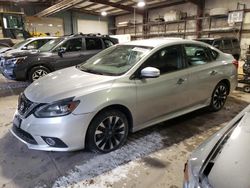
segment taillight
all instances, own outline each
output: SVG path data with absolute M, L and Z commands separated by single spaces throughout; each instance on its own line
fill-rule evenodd
M 237 60 L 233 60 L 232 62 L 235 66 L 237 70 L 239 66 L 239 62 Z

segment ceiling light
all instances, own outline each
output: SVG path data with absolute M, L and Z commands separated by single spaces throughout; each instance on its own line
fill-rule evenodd
M 101 13 L 102 16 L 107 16 L 107 12 L 103 11 Z
M 144 1 L 139 1 L 137 4 L 138 7 L 144 7 L 146 5 Z

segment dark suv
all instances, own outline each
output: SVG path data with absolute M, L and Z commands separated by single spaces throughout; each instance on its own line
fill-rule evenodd
M 5 53 L 1 60 L 3 67 L 2 74 L 3 72 L 4 76 L 10 79 L 21 80 L 26 80 L 33 81 L 53 71 L 61 69 L 67 67 L 76 65 L 81 63 L 85 61 L 102 50 L 119 42 L 118 40 L 110 37 L 106 35 L 90 35 L 78 34 L 76 35 L 66 36 L 51 40 L 43 46 L 37 51 L 26 52 L 10 53 Z
M 223 37 L 219 38 L 205 38 L 195 39 L 198 41 L 204 42 L 211 45 L 225 53 L 228 53 L 233 55 L 236 60 L 239 60 L 241 50 L 240 48 L 240 44 L 238 39 L 234 37 Z

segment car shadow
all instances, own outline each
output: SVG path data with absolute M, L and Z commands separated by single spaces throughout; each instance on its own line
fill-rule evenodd
M 46 187 L 59 186 L 64 186 L 95 177 L 102 174 L 130 161 L 140 158 L 142 158 L 146 164 L 160 168 L 167 168 L 168 165 L 147 157 L 149 154 L 161 149 L 164 149 L 181 142 L 196 135 L 203 133 L 208 133 L 211 135 L 215 130 L 211 131 L 212 128 L 216 127 L 219 129 L 224 126 L 222 124 L 230 120 L 244 108 L 248 103 L 234 97 L 229 97 L 225 106 L 221 111 L 213 113 L 209 111 L 205 108 L 156 125 L 129 135 L 127 144 L 121 148 L 113 152 L 106 154 L 96 154 L 85 150 L 73 152 L 47 152 L 30 150 L 22 143 L 15 138 L 8 132 L 0 139 L 0 167 L 1 169 L 0 186 L 5 187 L 15 187 L 26 188 L 40 186 Z M 186 144 L 187 150 L 191 152 L 203 140 L 197 140 L 197 142 L 190 144 Z

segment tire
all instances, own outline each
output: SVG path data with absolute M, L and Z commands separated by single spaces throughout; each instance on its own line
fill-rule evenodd
M 86 141 L 88 149 L 89 149 L 94 152 L 101 153 L 107 153 L 115 150 L 119 148 L 123 145 L 124 145 L 127 139 L 128 133 L 128 122 L 127 118 L 123 113 L 118 110 L 107 110 L 109 111 L 104 111 L 96 115 L 90 124 L 90 125 L 87 132 L 87 139 Z
M 244 86 L 243 89 L 244 92 L 249 93 L 250 93 L 250 86 Z
M 227 97 L 229 93 L 229 89 L 228 85 L 222 82 L 221 82 L 217 84 L 213 92 L 209 108 L 210 108 L 210 110 L 214 112 L 218 111 L 222 109 L 226 101 Z
M 29 71 L 28 78 L 30 82 L 32 82 L 46 75 L 51 72 L 49 69 L 43 66 L 38 66 L 34 67 Z

